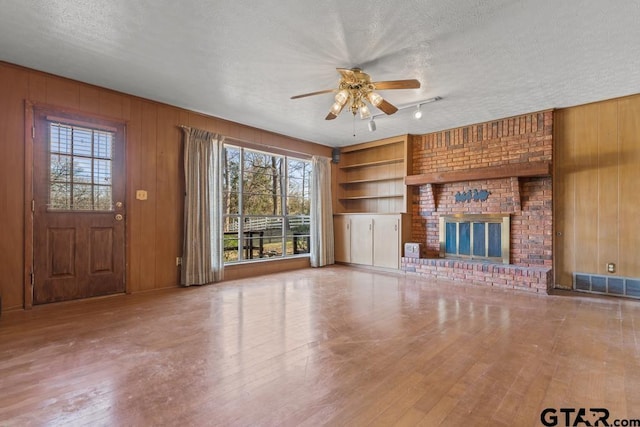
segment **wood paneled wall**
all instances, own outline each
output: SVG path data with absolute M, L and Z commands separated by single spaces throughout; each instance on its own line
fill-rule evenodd
M 294 139 L 186 110 L 0 62 L 0 143 L 3 151 L 0 157 L 0 202 L 3 206 L 1 220 L 3 228 L 0 241 L 0 292 L 3 310 L 21 308 L 24 304 L 24 269 L 25 209 L 28 203 L 25 199 L 25 102 L 45 104 L 125 121 L 127 125 L 127 204 L 126 208 L 127 250 L 127 291 L 132 292 L 179 286 L 179 271 L 175 261 L 182 251 L 182 210 L 183 206 L 182 135 L 178 125 L 197 127 L 263 145 L 330 157 L 332 148 Z M 135 199 L 135 190 L 147 190 L 149 200 L 141 201 Z M 256 272 L 261 270 L 246 266 Z
M 554 222 L 555 226 L 554 263 L 556 287 L 572 288 L 572 272 L 607 275 L 607 263 L 616 263 L 616 271 L 613 275 L 640 278 L 640 95 L 628 97 L 557 110 L 554 122 Z

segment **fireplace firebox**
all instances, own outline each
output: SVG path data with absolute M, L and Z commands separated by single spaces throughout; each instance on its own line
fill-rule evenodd
M 457 214 L 440 216 L 439 223 L 440 257 L 496 262 L 509 264 L 510 220 L 509 214 Z

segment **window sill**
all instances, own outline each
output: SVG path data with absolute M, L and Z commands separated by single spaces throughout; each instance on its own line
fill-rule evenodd
M 311 254 L 307 253 L 303 253 L 305 254 L 292 255 L 284 257 L 279 256 L 260 258 L 245 260 L 229 262 L 224 264 L 225 269 L 234 266 L 243 266 L 255 264 L 282 261 L 293 260 L 303 258 L 309 258 Z
M 236 262 L 229 264 L 225 264 L 224 273 L 224 281 L 260 276 L 268 274 L 283 272 L 306 268 L 310 268 L 310 258 L 308 254 L 301 254 L 301 255 L 285 257 Z

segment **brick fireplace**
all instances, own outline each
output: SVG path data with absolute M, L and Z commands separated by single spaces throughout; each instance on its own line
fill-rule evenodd
M 536 292 L 545 292 L 552 287 L 552 184 L 551 173 L 553 122 L 552 110 L 535 113 L 414 137 L 412 146 L 413 174 L 406 178 L 406 184 L 412 186 L 412 241 L 422 243 L 423 250 L 419 258 L 402 258 L 402 266 L 405 272 L 425 277 L 458 280 L 486 285 L 524 289 Z M 440 218 L 461 215 L 508 215 L 510 224 L 508 264 L 486 260 L 479 261 L 467 257 L 448 254 L 444 259 L 441 253 Z

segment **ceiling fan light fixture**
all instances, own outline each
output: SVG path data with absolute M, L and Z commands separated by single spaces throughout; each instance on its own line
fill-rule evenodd
M 370 92 L 367 94 L 367 98 L 371 104 L 372 104 L 377 107 L 383 102 L 383 98 L 378 94 L 374 92 Z
M 343 89 L 338 92 L 335 96 L 335 101 L 342 106 L 344 106 L 348 100 L 349 98 L 349 92 L 345 89 Z
M 334 115 L 335 116 L 339 115 L 339 114 L 342 110 L 344 106 L 344 104 L 341 104 L 337 101 L 333 103 L 330 109 L 330 113 Z
M 365 104 L 363 104 L 360 108 L 359 110 L 361 119 L 366 119 L 372 116 L 369 109 L 367 105 Z

